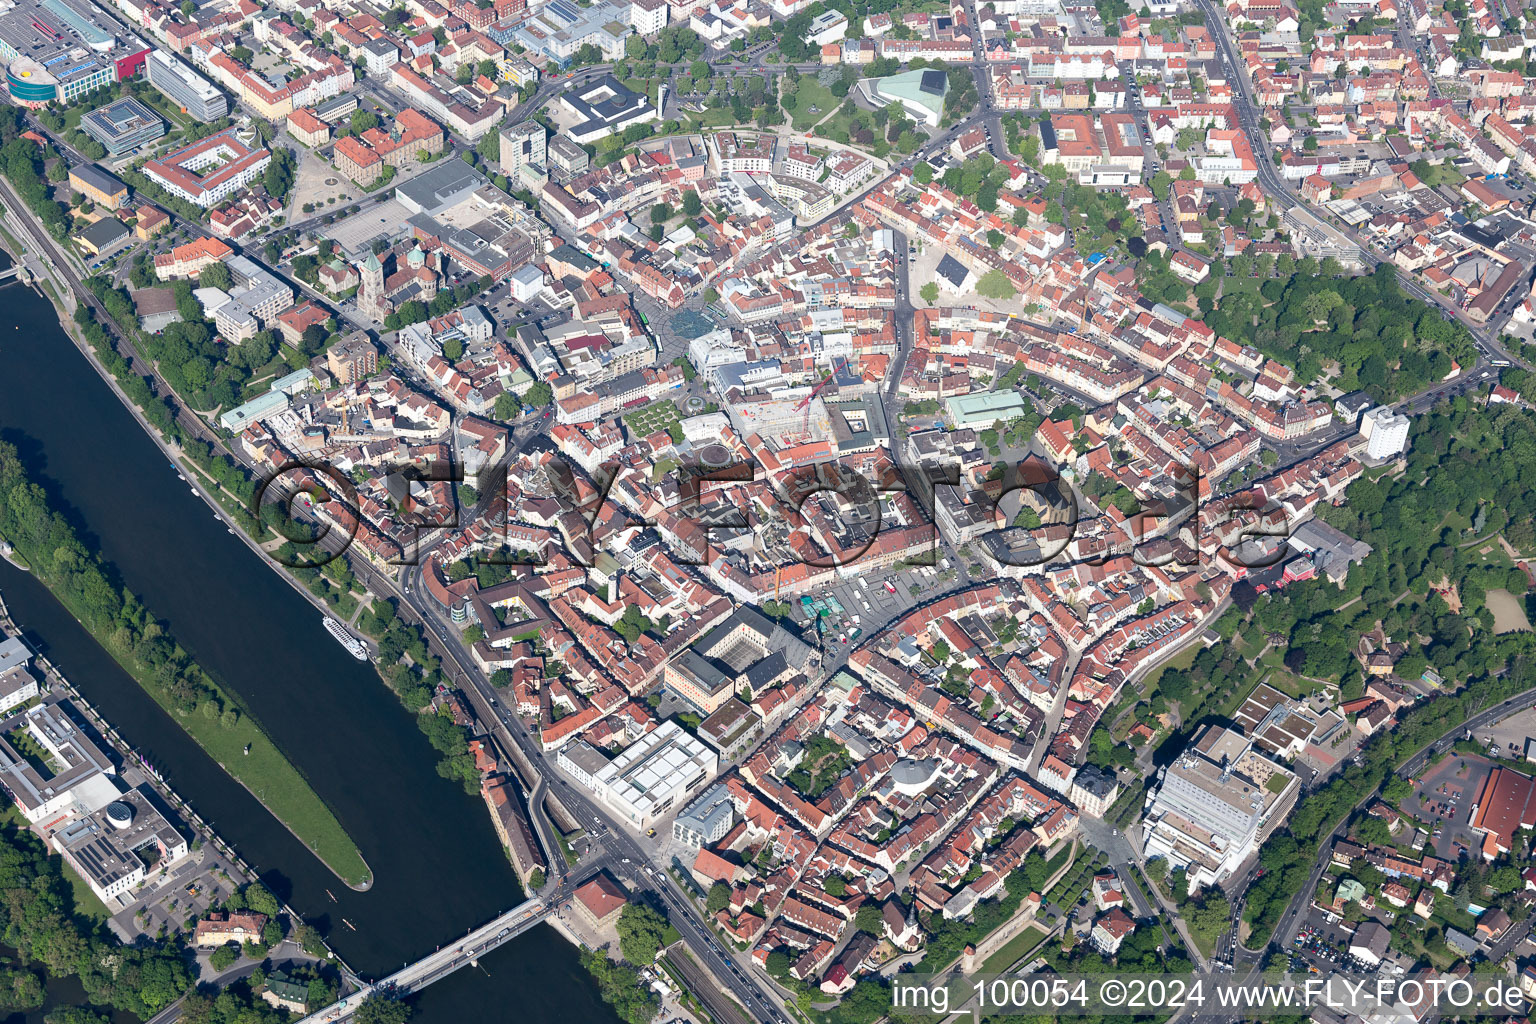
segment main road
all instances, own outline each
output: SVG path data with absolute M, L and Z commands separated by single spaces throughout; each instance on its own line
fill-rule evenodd
M 1376 789 L 1363 794 L 1329 834 L 1318 841 L 1318 853 L 1306 883 L 1292 898 L 1265 947 L 1256 950 L 1240 946 L 1236 958 L 1250 968 L 1244 982 L 1251 982 L 1257 978 L 1266 949 L 1287 950 L 1299 928 L 1316 887 L 1331 861 L 1331 853 L 1335 840 L 1342 837 L 1355 814 L 1376 796 Z M 1471 732 L 1536 705 L 1536 687 L 1508 698 L 1447 730 L 1402 763 L 1394 774 L 1411 779 L 1422 771 L 1431 757 L 1449 750 L 1459 734 Z M 1218 1024 L 1236 1021 L 1242 1015 L 1235 1013 L 1211 1018 Z
M 681 890 L 663 865 L 654 863 L 651 854 L 586 793 L 571 784 L 525 726 L 508 714 L 485 675 L 465 657 L 465 649 L 454 628 L 445 620 L 421 586 L 421 565 L 404 566 L 397 580 L 379 572 L 372 575 L 370 585 L 383 585 L 417 614 L 456 681 L 470 696 L 500 742 L 517 750 L 567 811 L 596 838 L 606 852 L 602 863 L 639 890 L 653 893 L 667 910 L 670 921 L 702 963 L 755 1020 L 769 1024 L 791 1024 L 775 996 L 735 959 L 709 925 L 698 917 L 691 898 Z M 550 860 L 554 874 L 564 875 L 565 871 L 558 846 Z M 534 434 L 521 441 L 521 445 L 531 444 Z
M 1239 62 L 1222 9 L 1211 0 L 1195 0 L 1219 49 L 1218 59 L 1225 62 L 1229 76 L 1238 86 L 1233 98 L 1240 128 L 1248 135 L 1257 169 L 1257 176 L 1264 191 L 1283 207 L 1297 207 L 1307 211 L 1322 222 L 1323 217 L 1311 211 L 1308 205 L 1295 196 L 1277 173 L 1270 157 L 1271 150 L 1261 128 L 1245 66 Z M 1507 301 L 1485 328 L 1466 323 L 1481 359 L 1515 361 L 1496 341 L 1498 324 L 1507 312 Z M 1457 319 L 1466 322 L 1463 310 L 1440 296 L 1423 288 L 1410 275 L 1393 265 L 1401 287 L 1410 294 L 1431 305 L 1438 306 Z M 1371 249 L 1368 240 L 1362 240 L 1352 231 L 1340 231 L 1360 248 L 1363 261 L 1372 269 L 1383 262 Z

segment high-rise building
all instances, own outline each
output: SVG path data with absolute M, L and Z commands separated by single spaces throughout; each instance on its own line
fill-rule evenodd
M 1300 786 L 1293 772 L 1262 755 L 1242 733 L 1218 726 L 1207 726 L 1197 736 L 1193 744 L 1161 772 L 1157 785 L 1150 791 L 1142 823 L 1145 857 L 1166 857 L 1171 868 L 1184 868 L 1190 893 L 1210 884 L 1220 884 L 1257 850 L 1284 821 L 1295 803 Z
M 1410 424 L 1409 418 L 1384 405 L 1364 412 L 1361 422 L 1361 433 L 1367 442 L 1366 453 L 1368 458 L 1378 460 L 1391 458 L 1406 451 Z
M 194 118 L 204 122 L 211 122 L 228 115 L 229 105 L 226 96 L 215 86 L 185 64 L 164 51 L 155 50 L 150 53 L 145 65 L 149 83 Z
M 517 174 L 523 167 L 531 165 L 543 170 L 546 164 L 546 131 L 543 125 L 531 118 L 503 129 L 500 134 L 500 165 L 503 173 L 510 177 Z
M 340 383 L 349 384 L 373 375 L 378 370 L 378 353 L 372 342 L 364 332 L 357 331 L 333 345 L 327 354 L 328 369 Z

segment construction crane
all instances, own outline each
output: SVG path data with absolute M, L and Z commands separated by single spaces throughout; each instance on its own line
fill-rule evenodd
M 846 369 L 848 363 L 840 357 L 834 357 L 834 370 L 828 373 L 796 407 L 797 411 L 804 410 L 802 433 L 809 433 L 809 423 L 811 403 L 820 392 L 835 379 L 839 369 Z

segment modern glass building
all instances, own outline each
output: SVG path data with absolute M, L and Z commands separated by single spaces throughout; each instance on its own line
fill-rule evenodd
M 130 152 L 165 135 L 167 130 L 165 122 L 151 109 L 136 99 L 129 97 L 116 100 L 85 115 L 81 120 L 80 126 L 83 131 L 106 147 L 110 154 L 117 156 Z
M 56 100 L 71 101 L 98 88 L 134 75 L 151 51 L 141 40 L 122 32 L 122 28 L 103 11 L 77 0 L 24 0 L 0 11 L 0 59 L 6 63 L 6 84 L 13 102 L 34 108 Z

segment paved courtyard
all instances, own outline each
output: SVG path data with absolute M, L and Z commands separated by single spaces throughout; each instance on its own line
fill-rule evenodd
M 290 193 L 288 219 L 292 221 L 310 217 L 302 209 L 307 204 L 313 205 L 314 213 L 323 213 L 362 198 L 365 194 L 343 175 L 337 171 L 318 152 L 299 146 L 294 150 L 298 157 L 298 163 L 294 186 Z

